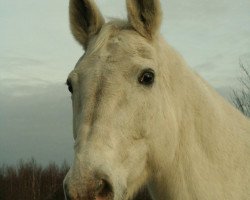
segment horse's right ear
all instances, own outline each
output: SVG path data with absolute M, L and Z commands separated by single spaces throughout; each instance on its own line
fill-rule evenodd
M 160 0 L 126 0 L 127 4 L 128 16 L 129 21 L 133 28 L 143 36 L 147 38 L 152 39 L 153 37 L 159 33 L 162 17 L 162 13 L 161 9 Z
M 69 8 L 70 20 L 70 25 L 72 33 L 76 40 L 86 49 L 90 37 L 98 33 L 105 22 L 103 17 L 93 0 L 70 0 Z

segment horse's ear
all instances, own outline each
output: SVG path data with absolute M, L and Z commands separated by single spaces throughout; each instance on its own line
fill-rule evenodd
M 128 16 L 129 21 L 135 30 L 145 37 L 152 39 L 155 35 L 159 32 L 162 18 L 162 14 L 161 9 L 160 0 L 127 0 L 127 4 Z
M 103 17 L 93 0 L 70 0 L 69 8 L 70 16 L 70 24 L 72 33 L 75 38 L 85 49 L 87 48 L 87 44 L 91 36 L 97 34 L 100 30 L 105 21 Z

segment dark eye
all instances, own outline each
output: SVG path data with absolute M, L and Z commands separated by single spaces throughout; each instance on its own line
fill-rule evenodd
M 68 87 L 69 92 L 73 93 L 73 89 L 71 81 L 68 79 L 66 83 Z
M 138 79 L 139 83 L 144 85 L 147 86 L 151 86 L 154 82 L 155 74 L 153 70 L 151 69 L 146 69 L 142 71 Z

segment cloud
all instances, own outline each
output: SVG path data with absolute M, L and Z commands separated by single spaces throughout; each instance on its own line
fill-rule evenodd
M 26 159 L 34 157 L 44 164 L 51 160 L 55 161 L 59 163 L 65 159 L 70 161 L 73 157 L 73 142 L 72 127 L 71 120 L 72 122 L 71 100 L 64 85 L 53 84 L 45 88 L 38 88 L 26 87 L 30 94 L 29 96 L 22 95 L 20 96 L 14 96 L 9 94 L 5 91 L 0 90 L 0 103 L 1 107 L 0 118 L 0 152 L 1 162 L 14 163 L 21 158 Z M 39 92 L 35 91 L 34 89 L 39 90 Z M 17 88 L 18 91 L 21 88 Z

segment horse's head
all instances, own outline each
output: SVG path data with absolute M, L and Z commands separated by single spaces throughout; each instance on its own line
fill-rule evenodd
M 128 16 L 128 22 L 116 21 L 105 23 L 103 18 L 93 1 L 89 0 L 70 0 L 70 17 L 72 33 L 85 50 L 85 54 L 82 56 L 69 76 L 67 82 L 69 89 L 72 94 L 73 114 L 73 130 L 75 142 L 75 157 L 74 162 L 64 181 L 65 192 L 69 199 L 88 199 L 92 200 L 121 199 L 128 199 L 150 180 L 151 173 L 158 173 L 152 170 L 158 168 L 151 161 L 151 157 L 156 154 L 169 153 L 169 160 L 173 154 L 173 149 L 176 125 L 173 109 L 171 88 L 166 66 L 170 61 L 163 62 L 162 40 L 159 33 L 161 18 L 161 10 L 159 0 L 127 0 Z M 166 145 L 170 152 L 153 152 L 157 145 Z M 170 138 L 165 140 L 166 135 Z

